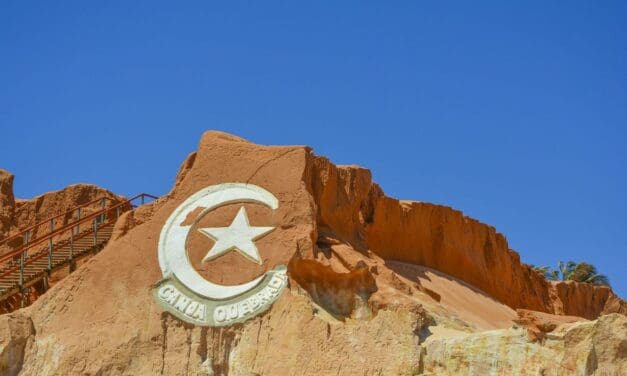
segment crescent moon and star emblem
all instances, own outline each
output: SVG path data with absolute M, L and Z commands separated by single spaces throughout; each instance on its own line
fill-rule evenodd
M 263 262 L 255 242 L 272 232 L 276 227 L 258 226 L 251 226 L 245 207 L 242 205 L 228 227 L 199 227 L 200 220 L 214 210 L 225 205 L 251 203 L 263 205 L 273 210 L 278 209 L 278 199 L 270 192 L 256 185 L 241 183 L 224 183 L 203 188 L 191 196 L 175 209 L 166 222 L 161 231 L 158 248 L 159 264 L 164 278 L 154 286 L 153 294 L 157 302 L 167 311 L 182 320 L 196 325 L 207 326 L 227 326 L 245 321 L 269 309 L 283 291 L 287 284 L 287 268 L 282 264 L 252 280 L 238 285 L 223 285 L 204 279 L 192 265 L 187 251 L 190 234 L 197 232 L 211 239 L 214 243 L 202 260 L 203 264 L 235 251 L 250 262 L 262 266 Z M 197 211 L 202 209 L 191 225 L 185 224 L 189 215 Z

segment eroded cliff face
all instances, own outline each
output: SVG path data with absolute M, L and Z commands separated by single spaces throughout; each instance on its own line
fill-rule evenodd
M 25 347 L 28 341 L 34 334 L 34 330 L 32 322 L 28 316 L 24 315 L 20 312 L 3 315 L 0 319 L 0 374 L 5 375 L 16 375 L 21 369 L 24 358 Z
M 445 375 L 488 375 L 492 374 L 515 375 L 544 375 L 548 376 L 567 375 L 624 375 L 627 371 L 627 350 L 624 345 L 627 334 L 627 318 L 619 313 L 600 317 L 597 321 L 582 321 L 572 324 L 565 324 L 551 333 L 541 342 L 529 341 L 525 330 L 518 328 L 508 329 L 465 335 L 452 335 L 429 339 L 423 344 L 425 350 L 423 358 L 422 369 L 426 374 Z
M 91 184 L 76 184 L 57 191 L 49 192 L 31 199 L 22 200 L 16 204 L 13 221 L 16 228 L 23 228 L 45 219 L 49 217 L 64 213 L 76 206 L 85 204 L 99 197 L 104 197 L 117 202 L 123 198 L 115 194 L 110 191 Z M 93 207 L 85 208 L 82 212 L 83 217 L 99 209 L 99 203 L 95 203 Z
M 0 169 L 0 239 L 8 233 L 11 227 L 14 215 L 15 205 L 15 198 L 13 192 L 13 185 L 14 177 L 12 174 L 5 170 Z
M 509 249 L 506 238 L 492 227 L 466 216 L 461 212 L 444 206 L 420 202 L 396 200 L 385 196 L 379 186 L 372 182 L 370 171 L 356 166 L 335 166 L 325 158 L 310 155 L 311 192 L 317 207 L 317 223 L 321 232 L 333 232 L 336 236 L 362 252 L 368 250 L 385 259 L 402 261 L 427 266 L 460 279 L 484 291 L 496 299 L 515 309 L 522 308 L 560 314 L 574 315 L 592 319 L 603 313 L 619 312 L 627 314 L 627 305 L 606 287 L 571 282 L 551 283 L 530 267 L 521 262 L 519 254 Z
M 76 374 L 303 375 L 376 375 L 457 374 L 483 375 L 505 364 L 507 370 L 550 370 L 556 374 L 603 374 L 602 369 L 625 370 L 624 315 L 614 314 L 590 321 L 577 317 L 562 327 L 545 318 L 519 314 L 512 308 L 524 308 L 582 316 L 597 317 L 602 311 L 620 311 L 625 303 L 608 291 L 578 284 L 553 287 L 520 263 L 517 253 L 509 251 L 505 238 L 493 229 L 446 207 L 387 199 L 364 168 L 335 166 L 306 147 L 272 147 L 255 145 L 237 137 L 218 132 L 204 133 L 197 151 L 184 161 L 170 194 L 121 217 L 107 247 L 25 309 L 11 315 L 0 315 L 0 334 L 13 340 L 0 342 L 0 365 L 8 374 L 35 375 Z M 280 204 L 274 212 L 245 203 L 251 223 L 277 226 L 273 232 L 256 242 L 264 262 L 259 270 L 234 252 L 197 268 L 207 279 L 226 284 L 237 284 L 279 264 L 288 265 L 289 285 L 270 310 L 243 323 L 224 328 L 201 328 L 182 322 L 160 308 L 150 290 L 162 276 L 157 255 L 158 240 L 163 225 L 174 209 L 192 194 L 206 186 L 228 182 L 243 182 L 258 185 L 275 194 Z M 229 204 L 212 213 L 211 226 L 228 225 L 238 207 Z M 200 237 L 191 239 L 190 263 L 201 257 L 213 243 Z M 498 275 L 502 284 L 511 283 L 509 297 L 485 271 Z M 528 334 L 543 328 L 537 338 Z M 559 358 L 559 367 L 551 368 Z

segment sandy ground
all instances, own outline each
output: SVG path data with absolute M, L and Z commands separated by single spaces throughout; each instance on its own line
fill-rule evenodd
M 458 279 L 424 266 L 394 261 L 387 261 L 386 265 L 401 276 L 413 282 L 419 282 L 424 287 L 440 295 L 439 305 L 446 310 L 451 312 L 461 320 L 474 324 L 478 329 L 485 330 L 508 328 L 514 324 L 512 320 L 517 317 L 516 312 L 506 305 L 495 300 L 480 290 Z

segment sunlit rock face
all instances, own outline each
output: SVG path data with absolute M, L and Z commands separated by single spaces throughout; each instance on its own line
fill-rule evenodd
M 40 375 L 66 374 L 267 375 L 375 375 L 458 374 L 481 375 L 502 372 L 506 374 L 625 374 L 625 316 L 611 312 L 625 312 L 625 304 L 610 289 L 578 284 L 551 284 L 520 262 L 519 255 L 508 248 L 506 239 L 493 228 L 448 207 L 388 198 L 372 180 L 369 170 L 354 166 L 337 166 L 303 146 L 261 146 L 222 132 L 205 132 L 196 151 L 184 161 L 169 194 L 120 218 L 108 246 L 37 300 L 32 306 L 0 318 L 0 367 L 7 374 Z M 237 285 L 259 276 L 278 265 L 287 265 L 290 283 L 270 309 L 242 323 L 222 328 L 193 326 L 164 311 L 151 294 L 152 287 L 163 277 L 157 254 L 162 227 L 173 211 L 191 195 L 206 187 L 229 182 L 254 184 L 271 192 L 280 202 L 275 211 L 250 203 L 225 205 L 205 217 L 200 225 L 213 228 L 228 226 L 241 206 L 245 207 L 251 225 L 276 227 L 255 243 L 263 263 L 255 265 L 235 251 L 203 263 L 213 241 L 201 234 L 191 234 L 187 241 L 189 262 L 204 279 L 225 285 Z M 573 316 L 566 319 L 551 314 Z
M 627 350 L 625 341 L 627 337 L 627 317 L 619 314 L 610 314 L 593 321 L 584 321 L 559 327 L 540 342 L 530 341 L 523 329 L 506 329 L 453 337 L 429 339 L 422 345 L 425 349 L 422 367 L 425 372 L 434 374 L 457 375 L 483 375 L 496 374 L 519 375 L 624 375 L 627 371 Z
M 57 218 L 54 222 L 56 228 L 63 226 L 76 217 L 76 213 L 67 213 L 73 208 L 85 204 L 103 197 L 107 199 L 105 204 L 109 206 L 123 198 L 107 190 L 91 184 L 75 184 L 60 190 L 46 193 L 30 199 L 16 199 L 13 191 L 14 175 L 0 168 L 0 239 L 9 238 L 8 244 L 0 244 L 0 256 L 4 254 L 23 242 L 23 237 L 10 238 L 23 230 L 43 221 L 48 218 L 66 213 L 68 215 Z M 50 231 L 49 223 L 44 223 L 39 226 L 30 229 L 29 238 L 33 239 Z M 100 203 L 96 201 L 94 204 L 81 208 L 83 217 L 100 209 Z
M 0 169 L 0 238 L 6 236 L 10 229 L 13 219 L 15 208 L 15 198 L 13 192 L 13 186 L 14 176 L 7 171 Z

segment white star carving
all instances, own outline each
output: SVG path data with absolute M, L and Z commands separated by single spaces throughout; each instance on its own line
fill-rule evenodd
M 201 262 L 206 262 L 216 258 L 232 250 L 235 250 L 248 259 L 261 265 L 262 261 L 254 241 L 262 237 L 276 228 L 274 227 L 256 227 L 250 226 L 245 208 L 242 205 L 229 227 L 220 227 L 200 228 L 199 231 L 216 242 Z

